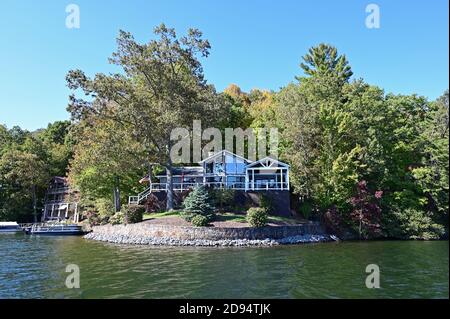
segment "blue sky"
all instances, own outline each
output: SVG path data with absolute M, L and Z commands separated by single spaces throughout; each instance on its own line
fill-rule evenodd
M 183 34 L 189 27 L 199 28 L 212 45 L 211 56 L 203 62 L 206 78 L 221 91 L 231 83 L 236 83 L 245 91 L 255 88 L 278 90 L 302 73 L 298 65 L 309 47 L 324 42 L 335 45 L 341 53 L 346 54 L 356 78 L 362 77 L 369 83 L 377 85 L 389 92 L 400 94 L 416 93 L 435 100 L 449 86 L 448 73 L 449 65 L 448 0 L 390 0 L 384 1 L 338 0 L 272 0 L 183 0 L 148 1 L 90 0 L 50 0 L 44 1 L 2 0 L 0 12 L 0 38 L 2 42 L 0 53 L 0 123 L 9 126 L 17 125 L 30 130 L 46 126 L 49 122 L 69 118 L 66 109 L 69 92 L 65 85 L 65 75 L 69 69 L 80 68 L 90 75 L 100 72 L 114 72 L 114 68 L 108 64 L 107 59 L 115 49 L 115 39 L 120 29 L 132 32 L 138 41 L 146 41 L 152 37 L 153 27 L 163 22 Z M 379 29 L 369 29 L 365 27 L 366 7 L 370 3 L 377 3 L 381 12 Z M 80 29 L 69 29 L 65 27 L 66 7 L 71 2 L 80 7 Z

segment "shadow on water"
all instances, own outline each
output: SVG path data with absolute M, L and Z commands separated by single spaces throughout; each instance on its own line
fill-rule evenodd
M 0 261 L 0 298 L 448 298 L 448 241 L 432 242 L 398 241 L 330 243 L 258 248 L 230 248 L 123 246 L 86 240 L 78 237 L 32 237 L 19 234 L 0 236 L 0 250 L 2 254 Z M 377 264 L 381 269 L 381 289 L 368 289 L 365 285 L 366 274 L 365 269 L 368 264 Z M 70 274 L 65 272 L 67 264 L 77 264 L 80 268 L 80 289 L 68 289 L 65 285 L 66 277 Z

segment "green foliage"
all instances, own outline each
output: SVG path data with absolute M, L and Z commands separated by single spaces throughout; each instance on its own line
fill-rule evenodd
M 428 240 L 441 238 L 445 234 L 445 230 L 444 226 L 433 221 L 433 214 L 430 212 L 424 212 L 424 211 L 412 208 L 408 208 L 404 209 L 394 208 L 385 218 L 389 220 L 385 228 L 388 236 L 392 237 L 408 239 L 421 239 Z
M 343 81 L 348 81 L 353 74 L 346 58 L 345 55 L 338 55 L 336 47 L 322 43 L 317 46 L 310 48 L 308 53 L 303 57 L 304 63 L 301 63 L 301 67 L 308 76 L 331 76 L 339 79 Z
M 193 217 L 196 215 L 194 214 L 183 211 L 181 211 L 179 215 L 181 215 L 179 216 L 188 222 L 191 222 Z
M 225 117 L 224 98 L 216 92 L 214 86 L 206 84 L 200 59 L 209 55 L 210 43 L 202 38 L 202 33 L 196 29 L 189 29 L 186 36 L 177 36 L 175 30 L 162 24 L 154 29 L 155 39 L 143 44 L 137 42 L 130 33 L 121 30 L 117 39 L 118 48 L 109 61 L 125 71 L 115 74 L 97 74 L 94 79 L 90 79 L 80 70 L 70 70 L 66 78 L 68 87 L 74 92 L 70 99 L 69 110 L 73 119 L 90 122 L 92 119 L 111 122 L 137 147 L 138 153 L 146 155 L 141 162 L 142 166 L 151 162 L 160 164 L 170 172 L 174 169 L 170 154 L 174 145 L 171 135 L 173 129 L 192 126 L 193 120 L 202 120 L 202 125 L 213 126 Z M 173 190 L 168 188 L 167 209 L 173 209 Z M 86 95 L 80 99 L 74 95 L 79 89 Z M 104 171 L 96 172 L 101 175 Z
M 194 189 L 186 198 L 183 203 L 184 207 L 184 212 L 188 214 L 197 215 L 209 216 L 213 214 L 214 208 L 212 203 L 212 199 L 206 187 L 201 186 Z
M 332 208 L 339 217 L 340 224 L 352 228 L 358 228 L 356 220 L 351 218 L 352 207 L 349 200 L 355 196 L 354 184 L 364 179 L 371 188 L 370 192 L 381 190 L 384 194 L 381 205 L 382 230 L 386 237 L 406 231 L 404 226 L 400 232 L 393 232 L 396 220 L 389 211 L 400 204 L 402 209 L 398 211 L 404 220 L 413 220 L 414 211 L 419 211 L 429 217 L 433 223 L 448 227 L 448 92 L 436 102 L 430 103 L 425 98 L 414 95 L 409 96 L 385 94 L 381 89 L 367 84 L 360 80 L 350 83 L 346 80 L 345 67 L 336 69 L 338 60 L 343 61 L 334 52 L 327 61 L 328 49 L 313 49 L 307 59 L 312 64 L 305 71 L 309 77 L 302 77 L 299 84 L 291 84 L 281 90 L 275 97 L 278 121 L 281 126 L 281 157 L 291 165 L 290 179 L 294 192 L 320 209 L 323 215 Z
M 95 209 L 99 216 L 101 220 L 108 220 L 113 214 L 114 216 L 114 207 L 113 203 L 111 199 L 106 199 L 100 198 L 95 201 L 94 205 Z
M 264 208 L 260 208 L 252 207 L 248 209 L 246 218 L 248 223 L 253 227 L 262 227 L 266 225 L 268 220 L 268 212 Z
M 214 205 L 222 211 L 231 209 L 234 204 L 235 193 L 235 189 L 214 189 L 209 193 L 211 193 L 212 203 L 213 201 Z
M 215 207 L 212 203 L 213 199 L 206 187 L 202 186 L 196 188 L 188 194 L 183 203 L 184 209 L 180 216 L 187 221 L 194 223 L 198 223 L 198 226 L 204 226 L 205 221 L 206 219 L 206 224 L 211 221 L 214 217 L 214 211 Z
M 310 219 L 311 215 L 312 215 L 313 207 L 310 201 L 305 201 L 301 203 L 299 207 L 299 213 L 306 219 Z
M 141 205 L 124 205 L 121 210 L 124 214 L 126 217 L 128 223 L 137 223 L 142 222 L 144 213 L 145 213 L 145 207 Z
M 125 214 L 122 212 L 117 212 L 109 218 L 109 222 L 111 225 L 124 224 L 125 220 Z
M 130 132 L 125 131 L 121 126 L 110 120 L 104 120 L 96 118 L 88 121 L 81 121 L 71 132 L 72 138 L 75 142 L 73 149 L 74 156 L 70 163 L 69 179 L 72 185 L 80 190 L 82 198 L 99 198 L 111 201 L 112 190 L 117 186 L 121 189 L 122 201 L 126 201 L 127 195 L 139 192 L 137 182 L 142 176 L 143 162 L 145 162 L 145 157 L 141 146 L 134 142 L 130 136 Z M 116 184 L 118 179 L 119 185 Z
M 71 155 L 70 148 L 65 142 L 69 122 L 56 122 L 49 125 L 47 129 L 42 129 L 35 132 L 29 132 L 16 126 L 8 130 L 5 126 L 0 125 L 0 220 L 15 220 L 19 222 L 33 222 L 34 205 L 38 213 L 42 209 L 45 192 L 49 181 L 52 176 L 65 176 L 68 162 Z M 64 127 L 64 129 L 55 130 L 55 127 Z
M 194 226 L 199 227 L 203 227 L 208 225 L 210 220 L 208 217 L 201 215 L 197 215 L 199 214 L 192 216 L 191 222 Z

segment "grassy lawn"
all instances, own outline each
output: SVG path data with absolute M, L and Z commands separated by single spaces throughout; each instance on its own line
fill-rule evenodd
M 149 219 L 153 219 L 157 218 L 173 216 L 178 216 L 180 212 L 178 211 L 172 210 L 174 211 L 166 211 L 154 213 L 147 213 L 143 215 L 143 220 Z
M 229 221 L 246 223 L 246 216 L 245 214 L 241 214 L 230 212 L 227 212 L 223 213 L 217 214 L 217 220 L 224 221 Z M 270 215 L 268 219 L 269 224 L 270 223 L 278 223 L 282 222 L 288 224 L 297 224 L 302 223 L 302 221 L 297 219 L 286 217 L 278 216 L 274 216 Z
M 216 213 L 216 221 L 230 221 L 235 222 L 246 223 L 246 215 L 244 214 L 229 212 L 223 213 Z M 175 211 L 166 211 L 155 213 L 148 213 L 144 214 L 143 218 L 144 220 L 149 219 L 153 219 L 167 217 L 172 217 L 179 216 L 180 211 L 173 210 Z M 302 221 L 298 219 L 279 216 L 275 216 L 271 215 L 268 219 L 268 223 L 280 223 L 291 224 L 293 225 L 302 223 Z

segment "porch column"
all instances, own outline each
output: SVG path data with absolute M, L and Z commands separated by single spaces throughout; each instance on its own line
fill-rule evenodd
M 281 179 L 280 181 L 281 185 L 281 190 L 283 190 L 283 175 L 284 173 L 282 168 L 281 171 L 281 175 L 280 173 Z
M 252 168 L 252 188 L 254 191 L 255 187 L 255 182 L 254 171 Z
M 77 223 L 78 223 L 79 220 L 78 215 L 78 210 L 77 203 L 73 204 L 75 205 L 74 212 L 74 222 Z
M 245 184 L 244 186 L 246 192 L 248 189 L 249 178 L 248 175 L 248 171 L 246 168 L 245 175 Z
M 286 180 L 287 182 L 287 190 L 291 189 L 290 188 L 289 181 L 289 170 L 287 167 L 286 172 L 287 177 L 286 175 L 287 178 Z

